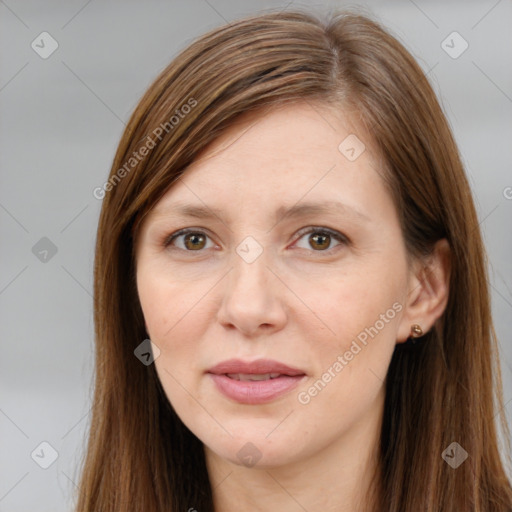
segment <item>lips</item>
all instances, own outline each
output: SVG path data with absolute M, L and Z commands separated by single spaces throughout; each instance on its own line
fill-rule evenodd
M 207 372 L 214 382 L 218 391 L 228 398 L 237 402 L 247 404 L 260 404 L 270 402 L 285 394 L 295 388 L 306 375 L 304 371 L 289 366 L 277 361 L 263 359 L 249 362 L 233 359 L 217 364 Z
M 280 362 L 267 359 L 262 359 L 250 362 L 246 362 L 238 359 L 232 359 L 220 363 L 208 370 L 208 373 L 220 375 L 227 374 L 244 374 L 255 375 L 274 374 L 292 376 L 304 375 L 306 373 L 299 369 L 291 367 Z

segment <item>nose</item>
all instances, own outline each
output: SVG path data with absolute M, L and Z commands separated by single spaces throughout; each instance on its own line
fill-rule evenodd
M 220 324 L 229 329 L 237 329 L 247 336 L 254 337 L 261 333 L 267 334 L 282 329 L 287 320 L 287 314 L 283 302 L 284 286 L 268 267 L 264 251 L 255 261 L 248 263 L 235 253 L 233 259 L 233 267 L 225 279 L 222 302 L 217 315 Z

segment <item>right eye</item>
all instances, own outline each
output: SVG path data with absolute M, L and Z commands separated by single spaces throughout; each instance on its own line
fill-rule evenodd
M 209 238 L 207 234 L 195 229 L 188 228 L 177 231 L 165 239 L 164 244 L 165 247 L 172 245 L 176 248 L 189 252 L 201 252 L 202 249 L 210 247 L 205 247 Z

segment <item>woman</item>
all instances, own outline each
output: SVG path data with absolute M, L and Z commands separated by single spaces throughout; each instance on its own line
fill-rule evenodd
M 495 336 L 492 325 L 484 251 L 471 193 L 452 134 L 427 78 L 404 47 L 375 22 L 357 14 L 339 13 L 326 22 L 298 11 L 249 17 L 206 34 L 183 51 L 149 88 L 132 116 L 119 145 L 108 182 L 102 189 L 103 205 L 98 229 L 95 274 L 96 380 L 91 429 L 78 497 L 77 511 L 282 510 L 497 512 L 512 508 L 512 491 L 500 457 L 494 418 L 503 405 Z

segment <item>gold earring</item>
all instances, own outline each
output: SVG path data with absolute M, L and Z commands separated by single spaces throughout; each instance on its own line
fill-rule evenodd
M 423 335 L 423 331 L 421 327 L 417 324 L 413 324 L 411 327 L 411 336 L 415 338 L 417 337 L 421 337 Z

